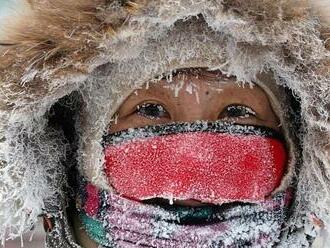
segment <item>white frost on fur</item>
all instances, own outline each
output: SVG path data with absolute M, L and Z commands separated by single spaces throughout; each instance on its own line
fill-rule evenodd
M 7 164 L 4 168 L 0 169 L 1 182 L 0 183 L 0 224 L 1 222 L 0 231 L 3 245 L 5 236 L 10 239 L 16 237 L 29 230 L 35 224 L 38 215 L 42 213 L 45 201 L 52 199 L 54 193 L 60 194 L 61 176 L 61 164 L 60 160 L 64 158 L 65 154 L 65 147 L 62 140 L 62 136 L 59 132 L 46 129 L 47 120 L 43 117 L 35 119 L 28 116 L 19 116 L 24 122 L 24 126 L 21 122 L 12 123 L 6 127 L 5 135 L 6 139 L 2 144 L 1 150 L 3 157 Z M 54 180 L 58 181 L 58 185 L 50 184 Z

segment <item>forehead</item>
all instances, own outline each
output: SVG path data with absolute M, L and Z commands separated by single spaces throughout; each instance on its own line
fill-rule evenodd
M 191 94 L 195 92 L 201 92 L 205 91 L 207 94 L 222 93 L 249 93 L 254 94 L 263 93 L 263 90 L 255 84 L 238 82 L 236 81 L 235 77 L 228 77 L 224 75 L 217 71 L 196 71 L 189 70 L 185 71 L 181 71 L 178 73 L 170 74 L 159 79 L 150 81 L 146 83 L 136 90 L 135 90 L 133 95 L 163 95 L 167 95 L 176 97 L 179 94 Z

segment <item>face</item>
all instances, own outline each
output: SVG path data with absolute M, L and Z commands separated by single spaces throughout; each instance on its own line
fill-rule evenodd
M 110 126 L 110 133 L 116 132 L 130 128 L 177 122 L 193 122 L 199 120 L 203 120 L 212 121 L 221 120 L 235 123 L 257 125 L 269 127 L 279 131 L 279 122 L 271 107 L 268 97 L 260 87 L 256 86 L 252 87 L 245 85 L 244 87 L 235 82 L 235 80 L 222 77 L 213 72 L 203 72 L 202 74 L 196 75 L 188 73 L 176 75 L 170 83 L 165 78 L 159 82 L 146 85 L 129 96 L 121 106 Z M 180 205 L 198 206 L 205 204 L 200 202 L 192 200 L 177 200 L 173 203 Z
M 190 72 L 176 75 L 170 83 L 164 79 L 159 82 L 147 85 L 136 91 L 127 98 L 116 113 L 110 125 L 109 133 L 112 133 L 131 128 L 176 122 L 193 122 L 199 120 L 215 121 L 220 120 L 242 124 L 246 124 L 259 125 L 269 127 L 279 131 L 279 122 L 271 107 L 269 100 L 265 92 L 259 87 L 240 86 L 234 79 L 228 79 L 211 72 L 204 72 L 198 75 L 192 74 Z M 96 243 L 89 238 L 85 231 L 81 227 L 81 223 L 75 215 L 74 223 L 74 227 L 79 243 L 84 245 L 84 247 L 99 247 Z M 205 204 L 192 200 L 177 200 L 173 203 L 179 205 L 198 206 Z M 163 203 L 168 201 L 164 199 Z
M 266 93 L 259 87 L 255 85 L 251 87 L 248 85 L 241 86 L 232 79 L 222 78 L 211 72 L 205 72 L 199 76 L 183 74 L 178 75 L 170 82 L 164 79 L 156 83 L 152 83 L 137 90 L 126 99 L 117 112 L 110 126 L 110 133 L 112 133 L 126 129 L 151 125 L 162 124 L 174 122 L 191 122 L 199 120 L 215 121 L 218 120 L 228 121 L 243 124 L 252 124 L 266 126 L 278 130 L 279 122 L 273 111 Z

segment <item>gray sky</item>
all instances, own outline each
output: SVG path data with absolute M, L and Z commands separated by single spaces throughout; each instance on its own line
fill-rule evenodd
M 23 1 L 21 0 L 0 0 L 0 38 L 4 38 L 5 32 L 2 28 L 3 24 L 6 23 L 6 19 L 3 18 L 12 15 L 20 13 L 22 13 L 22 8 L 21 8 L 23 5 L 19 3 Z
M 8 15 L 12 12 L 21 5 L 18 3 L 22 0 L 0 0 L 0 18 L 4 16 Z
M 2 16 L 8 13 L 8 9 L 12 3 L 12 1 L 10 0 L 0 0 L 0 16 Z

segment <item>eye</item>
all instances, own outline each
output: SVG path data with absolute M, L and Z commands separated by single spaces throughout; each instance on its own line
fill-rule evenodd
M 242 105 L 228 105 L 220 115 L 221 118 L 245 118 L 254 117 L 256 116 L 256 112 L 254 110 L 249 107 Z
M 147 118 L 152 119 L 169 118 L 169 114 L 163 106 L 159 104 L 155 103 L 144 103 L 140 105 L 137 105 L 136 108 L 136 112 L 137 114 Z

